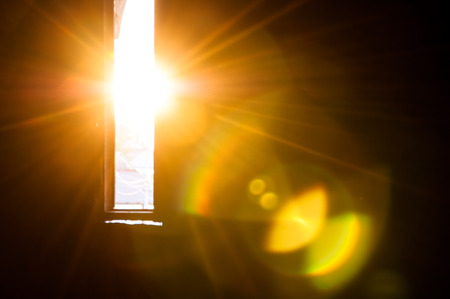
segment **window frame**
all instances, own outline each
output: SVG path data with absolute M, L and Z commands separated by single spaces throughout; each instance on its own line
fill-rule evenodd
M 121 220 L 125 221 L 132 220 L 155 220 L 155 210 L 132 210 L 114 209 L 115 197 L 115 143 L 116 139 L 113 95 L 110 82 L 112 82 L 114 66 L 114 41 L 115 37 L 114 14 L 114 0 L 103 0 L 104 42 L 104 77 L 105 83 L 104 106 L 104 142 L 102 178 L 103 197 L 102 208 L 104 217 L 103 218 L 107 223 L 111 223 L 111 220 Z M 154 201 L 156 197 L 153 195 Z

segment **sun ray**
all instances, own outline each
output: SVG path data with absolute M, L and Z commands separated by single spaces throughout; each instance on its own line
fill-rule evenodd
M 355 170 L 370 176 L 380 179 L 385 180 L 389 180 L 389 178 L 381 174 L 369 171 L 363 168 L 328 155 L 322 153 L 309 148 L 290 141 L 265 132 L 256 128 L 246 125 L 241 124 L 237 122 L 219 115 L 215 115 L 216 119 L 217 119 L 232 125 L 256 134 L 273 140 L 278 142 L 300 150 L 312 155 L 316 156 L 339 165 L 350 169 Z
M 213 260 L 208 253 L 208 251 L 205 245 L 204 238 L 204 234 L 201 234 L 198 226 L 192 218 L 189 222 L 190 229 L 193 235 L 194 242 L 195 242 L 199 251 L 200 259 L 203 264 L 207 274 L 211 282 L 214 291 L 216 296 L 219 294 L 219 289 L 217 275 L 216 271 L 214 271 L 214 266 L 212 260 Z
M 261 1 L 257 0 L 252 2 L 243 9 L 235 16 L 227 21 L 208 36 L 197 44 L 184 55 L 180 61 L 180 64 L 182 64 L 191 58 L 201 50 L 233 26 L 240 20 L 247 15 L 254 9 L 261 4 Z
M 41 8 L 39 7 L 34 3 L 27 1 L 29 5 L 46 19 L 58 28 L 64 33 L 71 38 L 84 47 L 88 51 L 97 55 L 99 59 L 103 59 L 103 52 L 101 51 L 96 51 L 96 48 L 90 45 L 89 43 L 78 36 L 51 16 Z M 96 40 L 91 34 L 93 42 L 95 40 Z
M 23 127 L 35 125 L 49 120 L 58 117 L 81 111 L 87 109 L 91 108 L 96 105 L 101 104 L 98 102 L 92 102 L 90 103 L 80 104 L 72 107 L 55 112 L 31 118 L 21 121 L 2 126 L 0 126 L 0 132 L 12 130 L 17 129 Z
M 215 70 L 219 70 L 228 67 L 234 66 L 238 66 L 244 68 L 244 71 L 247 67 L 247 63 L 251 61 L 256 59 L 260 59 L 269 58 L 277 53 L 274 48 L 270 48 L 266 49 L 263 49 L 259 51 L 236 57 L 226 60 L 221 60 L 214 64 L 209 64 L 208 71 Z M 206 70 L 204 67 L 202 70 Z
M 323 153 L 310 148 L 285 139 L 271 134 L 250 126 L 242 124 L 230 119 L 216 114 L 215 118 L 221 121 L 245 130 L 252 133 L 262 136 L 277 142 L 304 152 L 349 169 L 356 171 L 374 178 L 394 184 L 398 187 L 404 190 L 410 191 L 422 196 L 429 196 L 434 195 L 430 192 L 422 189 L 402 181 L 395 180 L 385 175 L 375 172 L 371 171 L 359 166 L 345 161 L 329 155 Z
M 208 58 L 228 47 L 237 42 L 248 36 L 252 33 L 261 28 L 269 24 L 284 15 L 290 12 L 302 4 L 306 2 L 305 0 L 299 0 L 289 3 L 288 5 L 269 16 L 249 27 L 243 30 L 239 33 L 226 40 L 221 43 L 189 61 L 189 63 L 180 66 L 179 71 L 182 72 L 192 68 Z
M 275 116 L 257 112 L 253 110 L 252 111 L 245 109 L 233 107 L 221 104 L 215 103 L 210 104 L 214 107 L 223 109 L 244 114 L 256 116 L 260 118 L 274 120 L 283 123 L 293 124 L 294 125 L 304 127 L 318 129 L 330 132 L 357 135 L 351 133 L 346 130 L 327 127 L 299 121 Z

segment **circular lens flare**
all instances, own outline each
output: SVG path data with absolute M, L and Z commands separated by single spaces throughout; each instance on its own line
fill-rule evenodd
M 270 252 L 286 252 L 296 250 L 308 244 L 315 236 L 320 229 L 324 220 L 327 204 L 327 196 L 324 188 L 320 186 L 308 190 L 284 205 L 274 218 L 274 223 L 266 241 L 266 249 Z
M 259 195 L 263 193 L 265 191 L 266 187 L 266 183 L 264 180 L 260 179 L 255 179 L 251 181 L 249 185 L 249 191 L 254 195 Z
M 328 220 L 318 238 L 308 248 L 307 257 L 307 265 L 305 274 L 311 275 L 314 283 L 318 289 L 325 290 L 330 290 L 343 285 L 350 280 L 358 271 L 365 260 L 368 253 L 370 237 L 370 222 L 368 217 L 360 214 L 351 213 L 347 213 L 342 215 L 334 217 Z
M 278 198 L 277 194 L 270 192 L 266 193 L 265 193 L 260 197 L 259 202 L 262 208 L 263 208 L 266 210 L 271 210 L 275 208 L 278 204 Z

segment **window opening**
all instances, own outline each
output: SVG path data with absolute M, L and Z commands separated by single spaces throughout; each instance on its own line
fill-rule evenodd
M 154 0 L 114 0 L 114 7 L 114 38 L 114 70 L 113 87 L 115 130 L 115 173 L 114 210 L 154 210 L 153 192 L 154 160 L 153 154 L 154 148 L 154 95 L 152 91 L 155 68 L 154 59 Z
M 107 74 L 114 74 L 110 78 L 112 85 L 111 101 L 107 101 L 105 108 L 106 113 L 105 172 L 105 210 L 108 219 L 150 219 L 143 215 L 154 211 L 154 143 L 155 115 L 166 109 L 172 97 L 170 78 L 155 62 L 154 47 L 154 0 L 105 0 L 105 48 L 107 57 L 113 58 L 113 69 L 108 69 L 109 64 L 105 65 Z

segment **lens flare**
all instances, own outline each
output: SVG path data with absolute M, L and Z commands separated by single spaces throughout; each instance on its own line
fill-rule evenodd
M 259 202 L 260 206 L 266 210 L 271 210 L 275 208 L 278 204 L 278 198 L 277 194 L 270 192 L 266 193 L 265 193 L 260 197 Z
M 342 285 L 353 277 L 360 268 L 368 253 L 369 243 L 371 236 L 369 226 L 369 217 L 352 213 L 347 213 L 328 220 L 318 238 L 307 248 L 307 265 L 305 273 L 311 276 L 316 287 L 322 290 L 330 290 Z
M 260 204 L 260 199 L 265 193 L 272 192 L 279 194 L 276 190 L 268 189 L 268 182 L 264 181 L 258 177 L 258 170 L 273 162 L 273 158 L 264 140 L 255 137 L 244 131 L 220 126 L 213 128 L 208 128 L 212 131 L 197 146 L 198 150 L 185 176 L 184 188 L 180 190 L 180 208 L 188 213 L 212 217 L 243 219 L 249 220 L 262 216 L 259 212 L 265 210 Z M 273 204 L 273 200 L 263 200 L 269 207 Z M 251 200 L 240 200 L 250 195 Z
M 249 185 L 249 191 L 254 195 L 259 195 L 263 193 L 265 191 L 266 185 L 265 181 L 261 179 L 253 179 Z
M 327 196 L 323 187 L 318 186 L 304 192 L 294 199 L 284 205 L 274 218 L 272 227 L 266 241 L 266 250 L 273 252 L 286 252 L 296 250 L 308 244 L 315 236 L 322 226 L 326 211 Z

